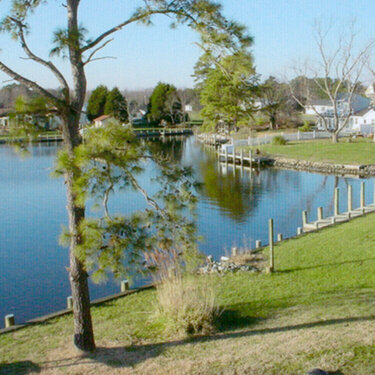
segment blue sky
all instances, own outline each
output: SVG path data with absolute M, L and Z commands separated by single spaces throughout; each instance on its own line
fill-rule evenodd
M 368 0 L 355 1 L 346 0 L 222 0 L 225 15 L 246 25 L 254 39 L 252 50 L 257 70 L 264 78 L 271 74 L 281 77 L 290 66 L 298 59 L 314 59 L 316 54 L 313 36 L 313 26 L 314 20 L 332 21 L 344 28 L 347 23 L 355 18 L 360 40 L 363 44 L 369 39 L 375 37 L 375 2 Z M 179 87 L 191 87 L 194 83 L 192 76 L 194 65 L 201 53 L 194 43 L 198 38 L 192 31 L 182 25 L 176 30 L 170 30 L 168 18 L 156 17 L 152 27 L 133 25 L 119 32 L 113 42 L 101 54 L 117 58 L 94 62 L 87 67 L 88 87 L 93 88 L 100 84 L 105 84 L 110 87 L 117 86 L 121 89 L 131 89 L 153 87 L 159 80 L 172 83 Z M 139 1 L 135 0 L 83 0 L 80 8 L 81 22 L 90 32 L 90 36 L 94 36 L 127 18 L 132 12 Z M 62 1 L 50 0 L 47 5 L 42 6 L 30 21 L 32 31 L 28 38 L 30 46 L 42 56 L 48 56 L 48 52 L 51 48 L 51 35 L 56 28 L 64 26 L 65 8 L 61 6 Z M 57 83 L 51 75 L 31 62 L 19 59 L 23 54 L 15 42 L 6 35 L 0 35 L 0 59 L 16 70 L 48 87 L 56 87 Z M 69 68 L 66 61 L 56 60 L 57 64 L 65 74 L 69 76 Z M 0 14 L 5 14 L 10 0 L 1 0 L 0 5 Z M 0 84 L 8 78 L 0 72 Z

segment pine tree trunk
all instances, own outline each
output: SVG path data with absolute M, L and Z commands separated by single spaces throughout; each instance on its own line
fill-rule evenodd
M 95 350 L 95 345 L 92 322 L 90 308 L 90 301 L 88 283 L 88 275 L 82 262 L 75 256 L 75 250 L 80 241 L 80 237 L 78 231 L 78 227 L 81 220 L 84 219 L 85 213 L 84 209 L 76 206 L 74 202 L 74 196 L 71 185 L 71 176 L 67 176 L 67 190 L 68 203 L 67 207 L 68 211 L 70 232 L 72 235 L 70 246 L 70 267 L 69 271 L 71 290 L 73 301 L 74 331 L 74 345 L 79 349 L 86 352 Z
M 72 171 L 68 171 L 65 176 L 65 182 L 67 189 L 67 207 L 69 222 L 69 229 L 71 237 L 70 246 L 70 261 L 69 274 L 73 302 L 74 332 L 74 345 L 80 350 L 86 352 L 91 352 L 95 350 L 95 345 L 90 308 L 90 300 L 88 284 L 88 275 L 82 262 L 76 257 L 76 247 L 81 243 L 81 237 L 79 231 L 79 226 L 81 222 L 85 217 L 85 209 L 77 205 L 75 199 L 75 194 L 73 190 L 73 180 L 79 176 L 74 175 Z M 72 112 L 66 119 L 63 129 L 63 134 L 65 146 L 71 157 L 74 155 L 74 148 L 78 146 L 81 142 L 78 130 L 79 120 L 79 114 Z M 80 173 L 76 169 L 75 174 Z

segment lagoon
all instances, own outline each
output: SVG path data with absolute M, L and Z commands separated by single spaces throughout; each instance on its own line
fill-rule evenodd
M 340 210 L 346 210 L 346 191 L 348 183 L 353 186 L 353 207 L 359 207 L 360 179 L 268 168 L 251 171 L 219 163 L 214 153 L 200 144 L 192 137 L 178 137 L 155 141 L 155 147 L 168 154 L 178 163 L 193 166 L 197 180 L 203 184 L 198 192 L 199 202 L 197 209 L 199 234 L 205 238 L 200 245 L 201 251 L 216 258 L 229 253 L 232 246 L 240 248 L 254 247 L 255 239 L 267 243 L 267 220 L 272 217 L 275 223 L 275 233 L 282 233 L 284 238 L 296 235 L 296 228 L 302 225 L 301 210 L 308 210 L 309 220 L 315 220 L 317 207 L 323 206 L 325 215 L 333 215 L 334 187 L 340 187 Z M 62 225 L 67 223 L 65 187 L 62 180 L 50 178 L 53 162 L 60 145 L 56 143 L 32 145 L 29 157 L 21 158 L 10 146 L 0 146 L 0 326 L 3 326 L 3 316 L 11 313 L 16 315 L 16 323 L 20 323 L 41 315 L 66 308 L 66 297 L 71 294 L 66 269 L 68 265 L 68 250 L 57 244 Z M 143 198 L 135 193 L 117 192 L 109 204 L 115 211 L 125 213 L 146 207 Z M 103 285 L 90 284 L 91 299 L 96 299 L 119 291 L 119 282 L 111 281 Z M 155 171 L 150 164 L 140 177 L 141 185 L 154 192 L 157 188 L 151 179 Z M 373 202 L 374 178 L 366 181 L 366 204 Z M 143 285 L 147 280 L 136 277 L 132 286 Z

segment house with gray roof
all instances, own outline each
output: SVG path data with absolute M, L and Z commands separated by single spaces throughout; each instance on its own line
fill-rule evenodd
M 340 123 L 344 124 L 345 120 L 349 117 L 349 121 L 345 129 L 347 131 L 360 131 L 361 125 L 372 121 L 373 111 L 371 105 L 371 101 L 369 98 L 356 94 L 351 97 L 346 93 L 339 93 L 337 97 L 336 108 Z M 329 128 L 334 128 L 335 120 L 334 108 L 331 100 L 315 100 L 317 101 L 312 101 L 308 112 L 308 106 L 306 106 L 306 114 L 315 114 L 317 118 L 317 130 L 325 130 L 324 122 L 322 118 L 323 117 Z

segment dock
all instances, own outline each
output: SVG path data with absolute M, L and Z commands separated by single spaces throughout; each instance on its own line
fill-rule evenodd
M 141 138 L 148 137 L 162 137 L 171 136 L 186 135 L 190 135 L 194 133 L 191 129 L 181 128 L 172 128 L 170 129 L 148 129 L 146 130 L 142 129 L 136 130 L 138 129 L 133 129 L 133 130 L 137 137 Z
M 252 168 L 253 165 L 272 165 L 272 159 L 262 156 L 254 154 L 251 150 L 245 154 L 242 149 L 237 153 L 235 147 L 230 145 L 233 149 L 231 153 L 228 152 L 228 147 L 224 147 L 224 151 L 219 148 L 218 155 L 220 162 L 236 164 L 243 166 L 246 165 Z
M 304 233 L 313 231 L 340 223 L 346 222 L 352 219 L 365 215 L 369 213 L 375 212 L 375 193 L 374 196 L 374 202 L 365 206 L 365 182 L 361 182 L 360 199 L 360 207 L 353 209 L 352 204 L 352 188 L 349 184 L 347 193 L 348 193 L 347 211 L 343 212 L 339 212 L 339 188 L 335 188 L 334 197 L 334 214 L 329 217 L 324 217 L 322 207 L 318 207 L 317 212 L 317 220 L 312 222 L 308 222 L 307 211 L 302 211 L 302 228 Z

